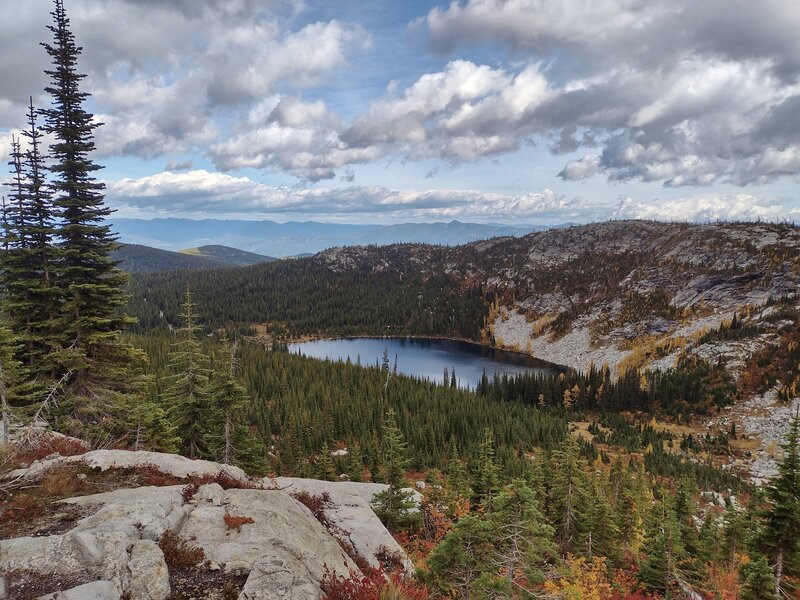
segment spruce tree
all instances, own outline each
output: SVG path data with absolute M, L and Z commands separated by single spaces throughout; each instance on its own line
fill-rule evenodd
M 209 434 L 209 445 L 214 447 L 216 457 L 224 464 L 234 464 L 243 468 L 249 472 L 257 472 L 263 470 L 266 451 L 263 445 L 250 430 L 247 414 L 247 410 L 250 404 L 250 397 L 247 390 L 238 379 L 238 343 L 231 344 L 224 337 L 220 351 L 216 353 L 213 368 L 210 375 L 208 394 L 211 405 L 209 420 L 217 430 Z
M 13 404 L 19 393 L 25 373 L 23 368 L 17 359 L 18 345 L 17 338 L 10 329 L 6 326 L 4 317 L 0 313 L 0 445 L 10 443 L 10 428 L 13 417 Z
M 112 212 L 104 203 L 103 186 L 93 175 L 101 168 L 90 156 L 95 149 L 94 132 L 99 125 L 83 107 L 90 94 L 81 91 L 80 85 L 85 76 L 79 72 L 77 62 L 82 50 L 75 42 L 62 0 L 54 0 L 53 24 L 47 27 L 53 33 L 53 42 L 42 44 L 51 58 L 53 67 L 45 71 L 51 82 L 44 90 L 52 96 L 52 107 L 40 111 L 45 120 L 44 131 L 56 139 L 50 146 L 51 171 L 53 175 L 54 204 L 58 212 L 59 221 L 57 235 L 61 239 L 56 281 L 62 292 L 61 321 L 62 347 L 73 349 L 81 359 L 71 367 L 75 373 L 73 380 L 79 384 L 98 382 L 117 389 L 124 380 L 125 365 L 133 357 L 130 347 L 120 343 L 118 333 L 133 320 L 119 313 L 127 301 L 122 291 L 127 278 L 110 256 L 117 245 L 108 225 L 104 221 Z
M 474 488 L 477 500 L 488 510 L 492 510 L 493 500 L 500 488 L 499 479 L 499 468 L 496 462 L 494 436 L 491 430 L 487 428 L 484 432 L 483 438 L 479 446 L 475 477 L 475 483 Z
M 651 510 L 646 528 L 646 539 L 643 550 L 644 556 L 640 564 L 639 579 L 645 589 L 663 594 L 668 594 L 677 587 L 679 567 L 685 556 L 685 550 L 681 541 L 680 528 L 673 507 L 663 500 Z
M 494 532 L 494 549 L 492 561 L 496 569 L 505 573 L 505 578 L 508 584 L 506 589 L 510 592 L 516 579 L 522 577 L 529 583 L 539 583 L 545 578 L 539 567 L 549 558 L 557 555 L 556 547 L 553 542 L 554 530 L 547 524 L 538 508 L 535 496 L 530 487 L 522 480 L 515 480 L 498 494 L 494 501 L 494 511 L 487 517 Z
M 775 593 L 776 582 L 773 571 L 765 557 L 759 557 L 743 566 L 740 571 L 740 575 L 743 582 L 741 600 L 777 600 L 778 596 Z
M 169 362 L 172 373 L 163 396 L 181 438 L 181 452 L 191 458 L 209 457 L 209 441 L 214 420 L 211 416 L 213 408 L 209 395 L 209 358 L 203 353 L 198 337 L 200 328 L 196 321 L 196 309 L 193 299 L 191 289 L 186 287 L 181 313 L 182 326 L 176 331 L 178 341 L 172 344 L 169 358 Z
M 781 596 L 785 573 L 795 575 L 800 569 L 800 413 L 796 413 L 791 423 L 786 442 L 782 445 L 783 457 L 778 466 L 778 476 L 771 482 L 767 494 L 771 506 L 764 516 L 764 527 L 757 541 L 757 548 L 772 559 L 775 570 L 775 596 Z
M 395 411 L 391 409 L 387 412 L 382 428 L 381 451 L 381 463 L 380 474 L 384 483 L 388 484 L 388 490 L 375 496 L 373 501 L 376 513 L 391 531 L 399 528 L 409 526 L 415 522 L 415 514 L 410 511 L 413 506 L 410 492 L 404 489 L 405 473 L 409 463 L 406 444 L 401 431 L 398 425 Z
M 29 360 L 36 373 L 54 375 L 56 366 L 52 354 L 56 350 L 59 325 L 54 308 L 61 300 L 53 271 L 57 252 L 54 246 L 55 218 L 50 190 L 45 177 L 46 172 L 45 159 L 41 151 L 42 133 L 37 124 L 37 113 L 30 97 L 28 115 L 28 128 L 21 133 L 28 139 L 28 147 L 25 153 L 25 166 L 27 201 L 27 223 L 28 253 L 31 265 L 31 279 L 26 283 L 31 297 L 30 304 L 31 309 L 28 333 Z
M 579 532 L 580 506 L 580 499 L 585 488 L 585 478 L 581 467 L 580 452 L 577 440 L 572 436 L 568 435 L 561 447 L 552 452 L 552 464 L 551 471 L 553 479 L 548 500 L 548 505 L 551 511 L 551 518 L 556 530 L 556 538 L 563 551 L 571 551 Z

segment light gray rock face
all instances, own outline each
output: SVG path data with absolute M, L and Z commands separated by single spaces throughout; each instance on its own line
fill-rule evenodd
M 398 555 L 404 562 L 408 573 L 413 567 L 403 549 L 383 526 L 371 507 L 371 503 L 375 495 L 384 491 L 389 487 L 384 484 L 349 482 L 335 482 L 298 478 L 279 477 L 274 480 L 279 487 L 292 494 L 306 492 L 312 495 L 320 495 L 327 492 L 330 497 L 330 505 L 324 509 L 325 517 L 334 525 L 349 533 L 348 538 L 358 554 L 366 559 L 370 565 L 377 568 L 381 565 L 375 555 L 382 550 Z M 414 498 L 418 503 L 422 499 L 418 491 L 414 490 Z
M 121 595 L 117 587 L 112 581 L 100 580 L 78 586 L 71 589 L 41 596 L 36 600 L 121 600 Z
M 128 569 L 130 573 L 130 584 L 128 592 L 132 598 L 139 598 L 143 600 L 164 600 L 169 597 L 171 593 L 168 568 L 165 561 L 163 553 L 156 542 L 146 539 L 142 539 L 134 542 L 128 563 Z
M 81 455 L 65 457 L 58 456 L 33 463 L 29 468 L 12 471 L 7 478 L 24 477 L 31 479 L 38 479 L 50 468 L 66 464 L 81 464 L 106 470 L 110 468 L 137 468 L 147 466 L 155 466 L 160 472 L 180 478 L 192 476 L 215 476 L 223 472 L 238 480 L 247 481 L 247 475 L 238 467 L 202 460 L 193 460 L 179 455 L 144 451 L 108 450 L 94 450 Z
M 65 600 L 80 598 L 129 598 L 133 600 L 164 600 L 170 596 L 169 569 L 157 542 L 166 531 L 173 531 L 192 545 L 202 548 L 209 563 L 221 569 L 249 575 L 241 599 L 320 599 L 322 594 L 319 586 L 326 566 L 344 577 L 357 566 L 341 547 L 339 538 L 373 565 L 378 566 L 375 553 L 382 548 L 406 556 L 369 506 L 373 496 L 385 489 L 385 485 L 307 480 L 279 480 L 278 484 L 315 494 L 329 491 L 332 503 L 325 513 L 336 528 L 328 531 L 308 509 L 287 491 L 276 489 L 223 489 L 216 483 L 201 486 L 190 501 L 183 500 L 184 485 L 122 489 L 63 501 L 95 511 L 79 521 L 71 531 L 58 535 L 0 540 L 0 573 L 25 568 L 44 573 L 77 575 L 100 580 L 50 597 Z M 98 465 L 132 464 L 128 454 L 121 451 L 103 451 L 107 454 L 90 459 Z M 149 453 L 144 460 L 135 463 L 176 466 L 172 456 Z M 225 515 L 245 517 L 254 522 L 229 529 Z M 275 486 L 268 480 L 263 487 Z
M 193 500 L 196 504 L 183 525 L 179 534 L 204 550 L 207 559 L 224 566 L 226 571 L 249 572 L 247 592 L 251 598 L 317 598 L 321 595 L 319 583 L 323 576 L 326 565 L 340 575 L 347 575 L 351 569 L 358 569 L 338 543 L 308 509 L 284 491 L 236 489 L 224 491 L 216 484 L 202 487 Z M 286 588 L 286 594 L 281 596 L 277 590 L 264 590 L 272 595 L 257 595 L 258 588 L 271 580 L 265 573 L 273 574 L 281 589 Z M 224 520 L 226 514 L 252 519 L 253 523 L 242 524 L 239 530 L 228 528 Z M 286 573 L 293 576 L 287 579 Z

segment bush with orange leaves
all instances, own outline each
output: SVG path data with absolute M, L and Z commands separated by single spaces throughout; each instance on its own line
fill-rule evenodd
M 561 571 L 559 579 L 545 582 L 544 587 L 547 594 L 570 600 L 608 600 L 612 594 L 612 588 L 607 576 L 606 558 L 602 557 L 596 557 L 589 559 L 574 556 L 569 554 Z

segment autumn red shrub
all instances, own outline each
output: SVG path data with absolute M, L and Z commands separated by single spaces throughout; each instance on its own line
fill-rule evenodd
M 136 472 L 138 478 L 142 485 L 162 487 L 165 486 L 176 485 L 180 483 L 180 479 L 171 475 L 163 473 L 156 465 L 150 464 L 138 466 Z
M 198 486 L 214 483 L 218 484 L 224 489 L 264 489 L 260 483 L 248 480 L 240 479 L 235 477 L 223 470 L 213 475 L 205 475 L 200 477 L 194 476 L 189 477 L 190 482 Z
M 198 492 L 199 486 L 193 482 L 186 485 L 182 490 L 181 494 L 184 502 L 189 502 L 194 496 Z
M 306 506 L 312 513 L 317 520 L 327 528 L 331 526 L 324 512 L 326 507 L 331 504 L 330 494 L 327 492 L 317 495 L 310 494 L 306 491 L 302 491 L 291 495 L 297 500 Z
M 385 546 L 381 545 L 375 555 L 383 571 L 388 574 L 402 572 L 404 567 L 404 562 L 403 557 L 399 552 L 390 550 Z
M 71 456 L 84 454 L 90 450 L 90 445 L 79 439 L 47 432 L 34 435 L 25 441 L 14 446 L 14 455 L 17 460 L 30 463 L 36 460 L 40 460 L 57 453 L 62 456 Z
M 0 523 L 15 521 L 24 521 L 32 519 L 44 513 L 44 503 L 42 499 L 26 494 L 19 494 L 9 502 L 0 503 Z
M 386 579 L 378 569 L 368 569 L 365 574 L 355 570 L 351 570 L 348 576 L 340 576 L 326 565 L 320 586 L 327 600 L 379 600 L 382 588 L 386 585 Z
M 205 560 L 204 549 L 192 546 L 175 533 L 171 531 L 166 531 L 162 536 L 159 542 L 159 546 L 163 552 L 165 561 L 168 566 L 181 567 L 192 567 L 197 565 Z
M 306 490 L 291 495 L 297 500 L 303 504 L 311 511 L 313 515 L 326 529 L 331 536 L 337 541 L 344 552 L 351 558 L 358 568 L 362 570 L 371 568 L 368 561 L 356 552 L 348 533 L 344 530 L 328 520 L 324 510 L 331 504 L 330 494 L 326 491 L 318 495 L 309 494 Z
M 231 515 L 226 512 L 223 518 L 226 525 L 228 529 L 236 529 L 238 533 L 241 529 L 241 526 L 245 524 L 251 524 L 255 522 L 252 518 L 244 516 L 239 516 Z

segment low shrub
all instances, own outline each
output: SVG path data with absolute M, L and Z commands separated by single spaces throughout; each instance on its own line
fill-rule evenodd
M 159 546 L 164 554 L 165 561 L 169 567 L 190 567 L 197 566 L 205 560 L 205 555 L 203 549 L 191 545 L 175 533 L 171 531 L 166 531 L 162 536 L 159 542 Z
M 41 485 L 42 490 L 48 495 L 53 496 L 64 496 L 76 492 L 80 487 L 80 481 L 75 477 L 76 473 L 72 470 L 66 469 L 55 469 L 46 473 L 42 480 Z
M 17 460 L 28 463 L 45 458 L 56 453 L 62 456 L 69 456 L 85 454 L 90 448 L 89 444 L 79 439 L 48 432 L 43 432 L 30 437 L 24 442 L 13 445 L 13 451 Z
M 44 501 L 40 498 L 26 494 L 19 494 L 10 501 L 0 505 L 0 524 L 15 521 L 26 521 L 39 516 L 45 512 Z

